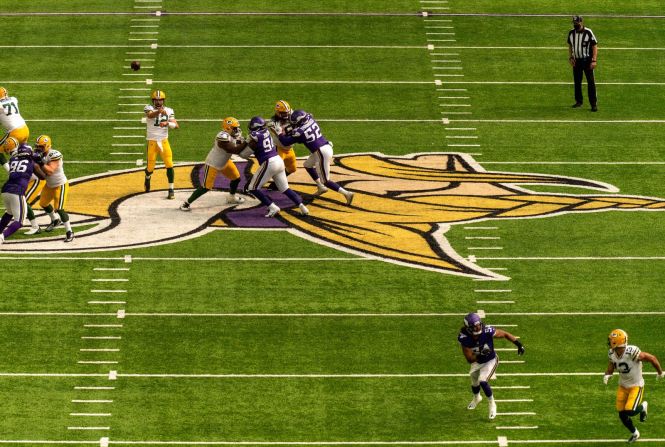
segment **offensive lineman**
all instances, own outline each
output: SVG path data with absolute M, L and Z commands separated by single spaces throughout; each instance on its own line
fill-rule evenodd
M 472 384 L 471 388 L 474 396 L 472 401 L 466 406 L 470 410 L 475 409 L 478 403 L 482 401 L 482 397 L 480 393 L 481 388 L 488 399 L 489 405 L 489 419 L 495 419 L 497 409 L 492 390 L 489 384 L 489 380 L 495 372 L 499 362 L 493 344 L 494 338 L 506 338 L 516 346 L 518 355 L 524 355 L 525 349 L 521 342 L 513 335 L 503 330 L 484 324 L 477 313 L 468 313 L 464 319 L 464 325 L 459 332 L 458 341 L 461 345 L 463 354 L 470 365 L 470 373 Z
M 188 199 L 179 208 L 184 211 L 190 211 L 192 203 L 204 194 L 214 187 L 214 183 L 218 173 L 220 172 L 230 180 L 230 194 L 227 199 L 227 203 L 232 204 L 242 203 L 246 200 L 237 194 L 237 190 L 241 179 L 240 174 L 235 164 L 231 159 L 231 155 L 239 153 L 248 145 L 242 136 L 242 131 L 239 123 L 237 119 L 233 117 L 226 117 L 222 122 L 222 130 L 217 135 L 214 143 L 206 158 L 204 167 L 205 171 L 203 184 L 198 186 Z
M 620 329 L 614 329 L 608 337 L 609 354 L 608 352 L 609 361 L 607 369 L 603 378 L 603 382 L 607 385 L 615 370 L 618 370 L 620 378 L 616 399 L 616 408 L 623 425 L 632 433 L 627 442 L 632 443 L 639 439 L 640 434 L 633 424 L 631 417 L 639 414 L 641 423 L 647 419 L 647 401 L 643 401 L 644 381 L 642 374 L 642 362 L 646 361 L 652 364 L 657 371 L 657 380 L 662 379 L 665 375 L 657 358 L 653 355 L 642 351 L 636 346 L 627 344 L 628 336 L 626 332 Z
M 147 137 L 147 166 L 145 170 L 144 190 L 149 193 L 151 187 L 150 183 L 155 167 L 157 154 L 159 154 L 165 165 L 169 187 L 167 199 L 175 199 L 174 186 L 174 172 L 172 151 L 168 139 L 168 135 L 169 129 L 175 129 L 179 127 L 172 109 L 163 105 L 167 96 L 163 90 L 156 90 L 151 93 L 151 98 L 152 104 L 146 105 L 144 111 L 146 117 Z
M 9 172 L 9 166 L 3 152 L 9 153 L 10 151 L 3 148 L 8 137 L 13 137 L 21 144 L 27 143 L 29 136 L 29 129 L 19 110 L 17 98 L 9 96 L 6 88 L 0 86 L 0 124 L 6 131 L 0 137 L 0 148 L 4 149 L 0 153 L 0 164 Z

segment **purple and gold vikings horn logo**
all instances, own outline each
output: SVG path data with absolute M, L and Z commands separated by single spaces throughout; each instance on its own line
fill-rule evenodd
M 1 247 L 4 252 L 65 252 L 124 249 L 170 243 L 221 229 L 280 229 L 334 248 L 402 265 L 477 278 L 503 278 L 491 271 L 482 268 L 458 255 L 445 239 L 445 233 L 454 225 L 493 219 L 518 219 L 550 216 L 565 213 L 614 210 L 663 210 L 665 200 L 616 195 L 617 189 L 608 184 L 570 177 L 486 171 L 467 154 L 429 153 L 394 158 L 380 154 L 359 154 L 338 156 L 331 177 L 356 195 L 352 206 L 347 206 L 342 196 L 332 192 L 313 198 L 316 188 L 303 168 L 288 177 L 291 188 L 304 196 L 311 214 L 304 218 L 287 198 L 277 192 L 268 193 L 283 210 L 277 218 L 264 218 L 265 208 L 251 196 L 241 205 L 226 205 L 228 180 L 218 175 L 215 189 L 204 195 L 192 205 L 192 212 L 181 212 L 177 207 L 202 180 L 202 165 L 180 166 L 176 168 L 177 201 L 165 201 L 166 179 L 161 170 L 153 174 L 153 190 L 149 194 L 142 191 L 143 171 L 138 169 L 78 179 L 71 182 L 68 210 L 76 227 L 77 238 L 70 245 L 52 237 L 11 240 Z M 537 193 L 525 189 L 520 185 L 554 185 L 603 191 L 595 195 Z M 238 162 L 240 171 L 247 167 L 245 162 Z

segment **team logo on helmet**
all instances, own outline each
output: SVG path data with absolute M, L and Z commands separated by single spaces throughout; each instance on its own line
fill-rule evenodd
M 73 223 L 89 223 L 91 228 L 77 232 L 77 239 L 64 249 L 46 239 L 39 238 L 9 241 L 2 246 L 4 252 L 78 251 L 108 250 L 157 245 L 195 237 L 216 230 L 261 228 L 287 231 L 302 238 L 344 251 L 405 266 L 481 279 L 507 279 L 495 271 L 484 268 L 460 254 L 446 238 L 446 233 L 456 226 L 491 220 L 539 218 L 563 214 L 608 211 L 665 211 L 665 199 L 618 195 L 618 189 L 608 184 L 586 179 L 542 174 L 495 172 L 486 170 L 469 155 L 452 153 L 428 153 L 399 156 L 363 153 L 337 156 L 330 175 L 356 196 L 351 208 L 337 195 L 330 193 L 317 197 L 307 204 L 310 214 L 306 220 L 287 198 L 277 192 L 267 193 L 283 211 L 278 218 L 264 219 L 260 202 L 252 198 L 239 205 L 225 205 L 229 181 L 223 176 L 217 176 L 214 190 L 197 200 L 198 205 L 190 214 L 167 208 L 150 194 L 160 194 L 169 187 L 165 179 L 153 178 L 153 192 L 143 193 L 144 172 L 141 168 L 120 172 L 106 173 L 70 181 L 68 211 Z M 200 165 L 176 166 L 176 189 L 189 190 L 200 183 L 206 171 Z M 290 187 L 305 197 L 312 195 L 317 190 L 304 168 L 288 176 Z M 600 193 L 581 195 L 529 191 L 525 185 L 586 188 Z M 245 162 L 238 162 L 241 175 L 240 191 L 249 179 Z M 155 231 L 154 215 L 163 216 L 164 225 Z
M 36 140 L 35 144 L 35 148 L 37 152 L 41 152 L 46 153 L 51 149 L 52 143 L 51 138 L 47 135 L 40 135 Z
M 19 142 L 16 138 L 12 137 L 8 137 L 2 145 L 2 152 L 9 153 L 11 154 L 18 149 L 20 143 Z
M 628 336 L 626 332 L 620 329 L 615 329 L 609 334 L 608 339 L 608 346 L 613 350 L 619 347 L 627 347 Z
M 278 117 L 285 120 L 285 119 L 289 119 L 290 115 L 291 115 L 292 111 L 291 107 L 287 101 L 283 100 L 278 100 L 275 105 L 275 112 Z
M 164 100 L 166 99 L 166 95 L 164 91 L 162 90 L 154 90 L 151 94 L 151 99 L 154 100 Z
M 241 130 L 239 121 L 233 117 L 227 117 L 222 120 L 222 129 L 229 134 L 233 136 L 237 136 L 241 134 Z

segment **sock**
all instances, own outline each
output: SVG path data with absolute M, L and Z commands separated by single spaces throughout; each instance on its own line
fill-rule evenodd
M 145 170 L 144 169 L 146 179 L 150 179 L 152 174 L 152 172 L 148 171 L 147 167 Z
M 187 203 L 191 204 L 201 196 L 207 192 L 209 190 L 201 186 L 198 186 L 193 192 L 187 200 Z
M 169 184 L 169 188 L 172 189 L 173 189 L 174 179 L 174 168 L 167 168 L 166 171 L 167 177 Z
M 47 205 L 44 209 L 44 210 L 49 216 L 51 220 L 51 222 L 54 222 L 56 219 L 53 207 L 51 205 Z
M 21 223 L 16 221 L 12 221 L 9 225 L 2 233 L 5 239 L 12 235 L 15 232 L 23 225 Z
M 254 190 L 250 191 L 252 195 L 253 195 L 258 199 L 260 200 L 263 205 L 268 206 L 273 202 L 269 199 L 267 197 L 262 191 L 257 189 L 258 190 Z
M 480 392 L 481 387 L 479 386 L 471 386 L 472 392 L 475 395 L 479 394 Z
M 488 382 L 484 381 L 481 381 L 480 384 L 485 394 L 488 398 L 492 398 L 492 394 L 493 396 L 492 390 Z
M 303 202 L 301 197 L 295 192 L 289 188 L 283 192 L 291 201 L 297 205 L 299 205 Z
M 31 206 L 29 205 L 27 205 L 27 217 L 29 221 L 30 221 L 32 226 L 36 226 L 36 220 L 34 212 Z
M 619 413 L 619 417 L 622 422 L 627 429 L 632 433 L 636 432 L 635 431 L 635 428 L 633 423 L 632 420 L 629 415 L 630 411 L 620 411 Z
M 57 210 L 57 212 L 60 217 L 61 221 L 64 223 L 69 222 L 69 217 L 65 210 L 61 209 Z
M 68 232 L 72 231 L 71 223 L 68 219 L 65 223 L 64 221 L 64 225 L 66 232 Z
M 5 212 L 0 220 L 0 231 L 2 231 L 6 228 L 10 221 L 13 217 L 12 215 Z
M 315 181 L 319 179 L 319 176 L 315 168 L 305 168 L 308 173 L 313 180 Z
M 238 179 L 232 180 L 230 183 L 230 193 L 231 195 L 235 195 L 236 193 L 241 179 L 239 177 Z

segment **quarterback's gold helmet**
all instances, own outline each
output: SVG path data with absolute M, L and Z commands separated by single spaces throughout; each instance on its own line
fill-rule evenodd
M 609 334 L 608 339 L 608 346 L 613 350 L 618 347 L 626 347 L 627 345 L 628 336 L 626 332 L 620 329 L 615 329 Z
M 233 136 L 238 136 L 241 132 L 240 123 L 236 118 L 232 117 L 227 117 L 222 120 L 222 129 L 229 134 Z
M 2 152 L 9 153 L 11 153 L 10 154 L 18 149 L 20 143 L 19 142 L 16 138 L 12 137 L 8 137 L 5 141 L 2 146 Z
M 288 119 L 292 111 L 292 109 L 290 105 L 287 101 L 283 100 L 278 100 L 275 105 L 275 114 L 280 118 L 285 120 Z
M 151 93 L 151 98 L 152 100 L 159 99 L 165 100 L 166 99 L 166 95 L 164 91 L 160 90 L 156 90 Z
M 6 88 L 2 87 L 0 87 L 0 99 L 6 98 L 8 96 L 8 92 Z
M 35 143 L 35 147 L 36 151 L 46 153 L 50 150 L 52 143 L 52 142 L 51 138 L 47 135 L 40 135 L 37 139 Z

